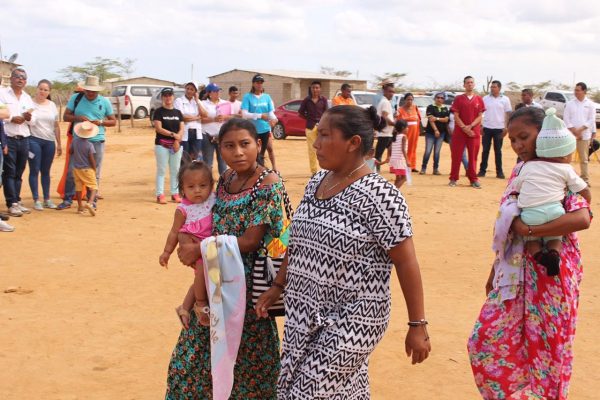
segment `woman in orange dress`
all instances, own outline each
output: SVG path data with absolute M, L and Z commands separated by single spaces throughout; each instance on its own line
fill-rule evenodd
M 412 172 L 418 172 L 416 169 L 416 150 L 420 133 L 421 117 L 417 106 L 413 104 L 414 97 L 412 93 L 406 93 L 402 99 L 402 106 L 399 107 L 396 115 L 396 119 L 401 119 L 407 122 L 408 127 L 406 135 L 407 135 L 408 146 L 407 157 L 408 167 L 411 168 Z

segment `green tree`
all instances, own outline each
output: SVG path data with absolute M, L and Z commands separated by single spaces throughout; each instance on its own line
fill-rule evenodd
M 58 73 L 68 82 L 73 83 L 84 80 L 86 76 L 91 75 L 98 76 L 101 82 L 106 81 L 104 80 L 131 74 L 134 70 L 134 65 L 136 60 L 127 58 L 122 61 L 118 59 L 113 59 L 101 57 L 97 57 L 92 61 L 87 62 L 80 66 L 68 66 L 59 70 Z
M 352 75 L 353 74 L 349 71 L 345 70 L 338 70 L 333 67 L 324 66 L 320 66 L 320 73 L 328 75 L 338 76 L 345 77 Z

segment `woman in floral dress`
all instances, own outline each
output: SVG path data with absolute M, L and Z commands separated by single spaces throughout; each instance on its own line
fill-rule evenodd
M 222 156 L 230 168 L 221 176 L 216 191 L 216 202 L 213 212 L 214 235 L 224 234 L 237 236 L 244 264 L 247 290 L 247 303 L 243 331 L 234 371 L 234 384 L 230 399 L 275 399 L 277 379 L 280 370 L 279 341 L 275 320 L 271 318 L 258 319 L 252 304 L 252 270 L 258 249 L 265 235 L 278 236 L 283 226 L 283 216 L 281 208 L 282 184 L 277 174 L 268 173 L 256 191 L 256 198 L 250 199 L 254 184 L 265 169 L 256 162 L 260 144 L 253 123 L 240 119 L 233 119 L 224 124 L 219 134 L 219 145 Z M 166 399 L 212 399 L 209 328 L 198 324 L 195 316 L 192 312 L 188 330 L 183 328 L 171 358 L 168 374 Z M 181 262 L 186 265 L 192 265 L 201 257 L 199 244 L 181 245 L 178 252 Z
M 579 295 L 579 286 L 582 276 L 582 263 L 576 231 L 588 228 L 592 217 L 587 202 L 580 195 L 568 193 L 564 201 L 566 214 L 556 220 L 543 225 L 528 227 L 518 217 L 512 225 L 512 235 L 527 236 L 563 236 L 560 272 L 558 276 L 548 276 L 545 267 L 537 263 L 526 250 L 510 259 L 519 272 L 512 274 L 497 273 L 492 269 L 486 286 L 487 298 L 468 342 L 468 349 L 475 381 L 483 399 L 567 399 L 573 359 L 572 347 L 575 333 Z M 542 109 L 531 108 L 521 108 L 510 117 L 508 129 L 512 148 L 525 163 L 536 157 L 535 142 L 545 115 Z M 501 208 L 510 200 L 513 191 L 511 186 L 523 163 L 519 163 L 514 169 L 501 202 Z

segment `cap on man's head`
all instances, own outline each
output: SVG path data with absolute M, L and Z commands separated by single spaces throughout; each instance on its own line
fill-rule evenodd
M 217 84 L 213 83 L 209 83 L 205 88 L 206 92 L 217 92 L 221 90 L 221 89 Z
M 259 82 L 263 82 L 265 81 L 264 77 L 260 74 L 256 74 L 252 79 L 252 83 Z
M 161 97 L 174 95 L 174 93 L 173 88 L 167 87 L 166 87 L 162 89 L 160 93 L 161 93 Z

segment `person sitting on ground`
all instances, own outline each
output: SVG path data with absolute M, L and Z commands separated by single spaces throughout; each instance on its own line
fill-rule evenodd
M 586 183 L 576 173 L 570 163 L 572 154 L 576 147 L 576 139 L 566 127 L 563 121 L 556 117 L 556 108 L 548 108 L 541 130 L 536 140 L 536 150 L 537 158 L 525 163 L 514 182 L 515 190 L 519 193 L 518 200 L 518 205 L 522 210 L 520 215 L 523 222 L 529 226 L 541 225 L 551 221 L 565 214 L 565 210 L 562 204 L 567 187 L 572 193 L 578 193 L 584 197 L 589 204 L 591 200 L 591 193 Z M 562 250 L 562 236 L 531 237 L 525 237 L 528 252 L 533 255 L 538 263 L 545 266 L 550 277 L 559 274 L 560 260 L 560 254 Z
M 97 193 L 97 184 L 96 173 L 97 165 L 95 155 L 96 153 L 95 146 L 88 140 L 98 135 L 99 131 L 98 127 L 89 120 L 75 126 L 74 131 L 75 134 L 69 151 L 72 158 L 73 168 L 73 174 L 75 186 L 75 192 L 78 205 L 77 212 L 82 215 L 86 209 L 93 217 L 96 213 L 96 204 L 93 200 Z M 82 192 L 84 185 L 90 192 L 90 197 L 84 206 L 82 203 Z

